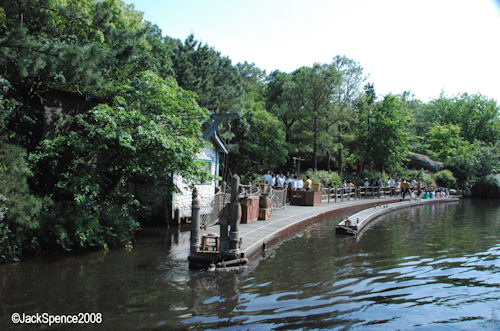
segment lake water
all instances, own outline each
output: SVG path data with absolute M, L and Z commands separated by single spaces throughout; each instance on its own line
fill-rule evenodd
M 0 266 L 0 330 L 12 329 L 11 315 L 15 313 L 64 315 L 91 312 L 102 313 L 103 323 L 94 326 L 100 329 L 172 328 L 183 329 L 329 329 L 378 330 L 412 329 L 433 330 L 500 330 L 500 200 L 465 200 L 458 203 L 428 205 L 395 212 L 380 218 L 357 238 L 335 236 L 335 226 L 342 217 L 323 221 L 307 228 L 302 232 L 267 251 L 265 256 L 252 262 L 248 271 L 239 274 L 220 272 L 214 273 L 189 271 L 184 252 L 176 251 L 176 242 L 189 240 L 188 234 L 177 230 L 151 229 L 144 231 L 132 251 L 118 250 L 107 253 L 94 253 L 49 260 L 39 259 L 15 265 Z M 86 329 L 91 325 L 80 325 Z

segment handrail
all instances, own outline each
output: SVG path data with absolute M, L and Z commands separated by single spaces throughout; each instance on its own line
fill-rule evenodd
M 339 187 L 327 187 L 321 189 L 322 193 L 322 200 L 324 196 L 329 204 L 332 199 L 335 203 L 339 200 L 342 201 L 346 199 L 350 200 L 352 198 L 357 199 L 373 197 L 378 197 L 378 198 L 391 196 L 393 197 L 397 196 L 401 194 L 401 190 L 399 187 L 377 186 L 356 186 L 347 188 Z M 410 188 L 410 193 L 419 190 L 417 189 L 424 190 L 427 188 L 424 186 L 415 186 Z

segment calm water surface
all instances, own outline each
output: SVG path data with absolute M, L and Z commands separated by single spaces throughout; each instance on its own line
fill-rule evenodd
M 500 330 L 500 200 L 467 200 L 459 203 L 421 206 L 388 214 L 374 223 L 358 238 L 336 236 L 334 229 L 340 218 L 328 220 L 312 226 L 269 251 L 243 274 L 190 272 L 185 261 L 186 253 L 176 250 L 176 242 L 189 240 L 187 233 L 157 229 L 145 231 L 132 251 L 116 251 L 48 260 L 37 260 L 16 265 L 0 266 L 0 330 L 12 329 L 11 313 L 26 313 L 75 314 L 79 312 L 101 312 L 103 321 L 99 329 L 134 329 L 138 328 L 179 329 L 352 329 L 356 330 L 433 329 Z

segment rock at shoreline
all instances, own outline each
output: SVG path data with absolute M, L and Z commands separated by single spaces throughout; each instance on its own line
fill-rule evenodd
M 443 162 L 435 161 L 431 159 L 426 155 L 417 153 L 410 152 L 408 156 L 410 160 L 410 161 L 409 165 L 413 168 L 418 169 L 422 168 L 429 171 L 434 172 L 435 172 L 439 171 L 443 169 Z

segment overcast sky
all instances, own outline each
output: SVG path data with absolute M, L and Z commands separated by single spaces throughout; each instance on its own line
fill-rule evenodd
M 500 10 L 499 1 L 489 0 L 421 0 L 415 1 L 393 0 L 125 0 L 126 4 L 132 2 L 137 10 L 144 12 L 144 18 L 158 25 L 165 35 L 183 40 L 192 32 L 196 39 L 208 44 L 230 58 L 234 63 L 248 61 L 269 73 L 277 69 L 290 72 L 302 66 L 311 66 L 314 62 L 329 63 L 335 55 L 344 55 L 359 62 L 379 95 L 390 93 L 399 94 L 408 89 L 418 98 L 424 101 L 438 97 L 442 90 L 449 96 L 464 92 L 482 94 L 500 101 Z

